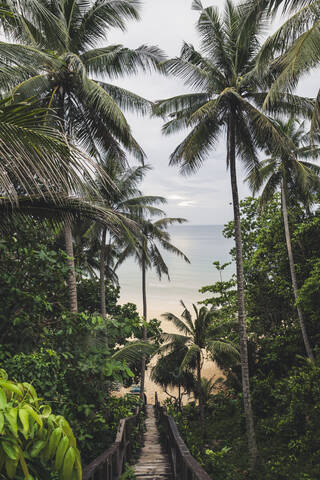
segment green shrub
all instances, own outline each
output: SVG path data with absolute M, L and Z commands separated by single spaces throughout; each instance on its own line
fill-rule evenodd
M 77 447 L 75 438 L 67 420 L 62 415 L 55 415 L 51 413 L 51 407 L 41 403 L 33 386 L 27 382 L 17 383 L 8 380 L 6 372 L 1 369 L 0 374 L 0 471 L 10 479 L 19 479 L 32 480 L 38 478 L 48 478 L 48 472 L 52 470 L 56 471 L 60 480 L 81 480 L 82 473 L 80 453 Z M 48 469 L 46 477 L 43 473 Z

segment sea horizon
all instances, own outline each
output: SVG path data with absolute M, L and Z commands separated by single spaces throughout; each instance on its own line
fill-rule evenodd
M 198 292 L 201 287 L 212 284 L 219 280 L 219 273 L 213 264 L 214 260 L 221 263 L 233 262 L 229 252 L 234 244 L 233 239 L 225 239 L 222 233 L 224 225 L 183 224 L 171 226 L 169 230 L 171 237 L 171 242 L 187 256 L 191 263 L 186 263 L 183 259 L 164 251 L 163 256 L 169 268 L 170 281 L 164 276 L 160 282 L 153 270 L 147 270 L 147 289 L 148 319 L 155 318 L 161 319 L 161 314 L 169 311 L 179 316 L 183 311 L 179 300 L 183 300 L 187 307 L 192 307 L 192 303 L 196 303 L 206 298 L 207 296 Z M 120 303 L 136 303 L 140 315 L 142 313 L 141 271 L 137 263 L 132 259 L 130 259 L 120 267 L 118 272 L 120 287 Z M 231 263 L 223 272 L 223 279 L 228 280 L 235 271 L 235 265 Z

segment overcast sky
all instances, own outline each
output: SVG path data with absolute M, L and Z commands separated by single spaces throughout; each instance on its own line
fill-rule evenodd
M 164 137 L 161 133 L 162 120 L 137 117 L 129 113 L 127 117 L 132 127 L 135 136 L 148 156 L 148 162 L 154 168 L 147 176 L 142 187 L 145 194 L 165 196 L 168 200 L 166 211 L 169 216 L 177 216 L 187 218 L 190 224 L 223 224 L 232 218 L 231 193 L 229 175 L 226 169 L 226 151 L 223 139 L 197 174 L 187 177 L 180 176 L 177 168 L 168 166 L 169 155 L 185 135 L 181 134 Z M 183 40 L 198 46 L 199 41 L 195 28 L 195 24 L 199 13 L 191 10 L 191 0 L 145 0 L 141 15 L 141 21 L 128 23 L 127 32 L 113 31 L 108 39 L 108 43 L 120 43 L 133 49 L 143 44 L 156 45 L 163 49 L 169 57 L 178 56 Z M 183 93 L 187 91 L 182 81 L 172 78 L 168 79 L 156 74 L 140 75 L 116 80 L 117 84 L 151 100 L 166 98 Z M 313 75 L 302 80 L 298 89 L 299 94 L 314 96 L 319 84 L 319 72 L 313 72 Z M 241 199 L 249 194 L 249 190 L 243 182 L 244 174 L 239 170 L 239 190 Z M 215 5 L 223 9 L 224 0 L 203 0 L 203 6 Z

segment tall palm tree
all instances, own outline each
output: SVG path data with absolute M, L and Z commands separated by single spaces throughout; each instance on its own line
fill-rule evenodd
M 279 155 L 279 152 L 272 153 L 272 150 L 268 152 L 271 156 L 262 162 L 259 170 L 252 172 L 248 179 L 251 187 L 254 192 L 259 191 L 264 185 L 260 200 L 261 205 L 264 206 L 273 196 L 279 189 L 281 193 L 281 203 L 287 249 L 293 290 L 295 300 L 297 301 L 299 292 L 290 232 L 288 212 L 288 203 L 294 194 L 294 201 L 301 201 L 309 206 L 310 200 L 310 195 L 315 188 L 320 186 L 320 167 L 309 161 L 310 158 L 315 158 L 319 156 L 320 149 L 314 146 L 309 144 L 310 137 L 305 131 L 303 122 L 297 122 L 292 116 L 288 121 L 277 120 L 278 127 L 288 139 L 295 147 L 289 155 L 285 154 Z M 308 336 L 303 313 L 301 307 L 296 306 L 306 352 L 311 361 L 315 361 Z
M 131 50 L 120 45 L 110 45 L 100 48 L 93 48 L 98 42 L 106 38 L 111 27 L 125 29 L 125 20 L 139 18 L 138 11 L 139 2 L 128 0 L 98 0 L 91 2 L 80 0 L 47 2 L 42 0 L 36 2 L 9 0 L 4 2 L 12 13 L 11 17 L 5 17 L 2 22 L 5 31 L 21 45 L 1 43 L 0 53 L 11 67 L 12 57 L 18 56 L 22 68 L 15 68 L 11 76 L 12 93 L 21 100 L 37 94 L 37 100 L 56 109 L 57 114 L 60 118 L 60 126 L 74 138 L 85 146 L 91 154 L 98 155 L 100 146 L 107 151 L 112 151 L 123 159 L 123 147 L 134 154 L 140 159 L 144 159 L 144 153 L 133 137 L 129 126 L 121 109 L 144 113 L 149 111 L 150 103 L 142 97 L 97 78 L 108 78 L 112 80 L 126 74 L 134 74 L 141 70 L 145 71 L 155 67 L 163 57 L 158 48 L 144 46 Z M 35 54 L 30 56 L 30 44 Z
M 172 323 L 182 334 L 164 334 L 164 338 L 169 341 L 160 350 L 174 350 L 178 346 L 181 350 L 181 345 L 187 347 L 186 352 L 180 366 L 181 370 L 195 363 L 196 376 L 197 380 L 197 394 L 199 402 L 199 408 L 201 425 L 203 440 L 206 436 L 206 428 L 203 397 L 202 382 L 202 375 L 201 375 L 205 352 L 209 353 L 212 359 L 221 364 L 221 354 L 225 359 L 226 353 L 230 358 L 237 359 L 239 354 L 236 348 L 229 342 L 224 339 L 221 334 L 221 324 L 215 327 L 214 325 L 215 313 L 213 309 L 209 309 L 204 306 L 199 309 L 193 304 L 193 308 L 195 315 L 194 321 L 190 312 L 182 301 L 181 303 L 184 309 L 182 314 L 181 319 L 172 313 L 166 313 L 161 316 Z
M 230 172 L 235 228 L 238 308 L 243 397 L 251 465 L 253 469 L 257 456 L 257 448 L 250 392 L 245 311 L 242 248 L 239 201 L 237 181 L 236 164 L 237 157 L 242 160 L 249 171 L 258 165 L 257 148 L 275 144 L 279 150 L 288 148 L 274 123 L 260 108 L 266 96 L 270 75 L 268 71 L 257 74 L 256 64 L 260 48 L 259 37 L 266 25 L 266 19 L 259 10 L 248 18 L 243 8 L 235 6 L 231 0 L 227 0 L 223 18 L 215 7 L 203 8 L 200 0 L 194 0 L 192 8 L 200 12 L 197 28 L 201 38 L 201 52 L 197 51 L 192 45 L 185 43 L 179 57 L 165 62 L 164 67 L 167 72 L 183 79 L 186 85 L 192 88 L 194 92 L 157 102 L 155 112 L 162 116 L 168 115 L 170 119 L 163 127 L 164 134 L 170 134 L 189 127 L 191 131 L 171 155 L 170 165 L 180 165 L 181 174 L 190 174 L 197 170 L 213 149 L 222 132 L 226 131 L 227 162 Z M 272 107 L 282 112 L 288 108 L 297 113 L 312 109 L 312 101 L 286 93 Z
M 101 182 L 97 179 L 100 194 L 108 207 L 112 209 L 114 213 L 128 220 L 132 221 L 137 220 L 137 213 L 150 214 L 162 214 L 162 211 L 155 206 L 165 202 L 164 198 L 157 196 L 144 196 L 137 186 L 142 180 L 150 167 L 146 165 L 131 167 L 124 167 L 115 159 L 109 157 L 102 168 L 111 180 L 114 185 L 110 188 L 106 188 L 105 183 Z M 111 260 L 112 246 L 118 246 L 117 250 L 119 251 L 120 245 L 128 239 L 126 231 L 115 231 L 104 227 L 100 232 L 101 239 L 100 260 L 100 283 L 101 305 L 101 315 L 106 316 L 105 291 L 105 271 L 109 269 L 109 265 Z M 106 241 L 107 233 L 109 236 L 109 241 L 106 247 Z M 129 238 L 129 241 L 134 248 L 135 244 Z
M 135 247 L 137 242 L 131 236 L 132 227 L 135 228 L 134 236 L 139 237 L 140 233 L 139 228 L 135 221 L 137 212 L 142 212 L 150 214 L 163 214 L 155 205 L 166 202 L 164 198 L 156 196 L 144 196 L 138 186 L 150 168 L 147 164 L 131 167 L 126 164 L 122 164 L 119 159 L 107 154 L 101 161 L 101 168 L 112 184 L 108 184 L 99 176 L 95 178 L 94 183 L 98 189 L 102 205 L 111 210 L 117 218 L 122 219 L 122 223 L 106 225 L 99 223 L 79 227 L 82 232 L 80 243 L 86 242 L 88 251 L 96 254 L 92 266 L 100 270 L 100 284 L 101 314 L 104 318 L 106 314 L 105 283 L 106 274 L 109 278 L 117 280 L 116 269 L 117 261 L 124 243 L 128 243 Z
M 242 246 L 240 224 L 240 215 L 236 171 L 236 153 L 243 158 L 250 169 L 256 161 L 256 144 L 262 139 L 261 124 L 268 130 L 270 137 L 275 136 L 276 132 L 267 118 L 256 108 L 257 81 L 253 74 L 258 48 L 258 35 L 262 23 L 255 19 L 245 33 L 242 27 L 244 20 L 239 9 L 234 6 L 231 2 L 227 0 L 224 19 L 220 16 L 219 11 L 213 7 L 204 8 L 199 0 L 195 0 L 192 8 L 200 12 L 197 28 L 202 40 L 202 53 L 195 50 L 192 45 L 185 43 L 181 51 L 180 57 L 164 62 L 167 72 L 183 79 L 185 83 L 193 88 L 196 92 L 164 100 L 158 102 L 156 112 L 161 115 L 169 115 L 170 119 L 162 129 L 166 135 L 188 127 L 193 129 L 172 154 L 170 160 L 171 165 L 180 164 L 181 173 L 188 174 L 197 170 L 214 146 L 223 128 L 227 129 L 227 165 L 230 169 L 235 225 L 238 301 L 238 316 L 239 320 L 243 394 L 250 454 L 254 464 L 257 454 L 257 450 L 250 393 L 244 299 L 242 253 Z
M 11 81 L 13 98 L 24 99 L 34 95 L 43 104 L 54 108 L 59 118 L 58 126 L 72 138 L 86 148 L 91 155 L 99 156 L 101 149 L 111 152 L 119 157 L 124 158 L 123 147 L 143 161 L 144 153 L 132 135 L 130 127 L 121 109 L 127 109 L 147 114 L 149 102 L 141 97 L 107 82 L 96 79 L 104 76 L 113 79 L 125 74 L 134 74 L 140 69 L 145 71 L 155 67 L 163 57 L 159 49 L 143 45 L 135 50 L 131 50 L 120 45 L 111 45 L 99 48 L 93 48 L 99 41 L 104 40 L 111 28 L 125 29 L 126 20 L 139 18 L 138 12 L 139 2 L 131 0 L 96 0 L 92 2 L 81 0 L 57 0 L 51 3 L 41 0 L 36 2 L 8 0 L 2 5 L 11 12 L 11 16 L 4 16 L 2 22 L 4 29 L 11 37 L 24 45 L 30 45 L 40 53 L 34 57 L 28 76 L 27 67 L 20 69 L 12 69 Z M 67 222 L 65 228 L 65 240 L 70 274 L 69 279 L 70 311 L 77 312 L 77 298 L 71 224 Z M 7 68 L 12 66 L 11 58 L 16 50 L 15 44 L 10 52 L 10 43 L 1 47 L 8 64 Z M 23 54 L 20 53 L 21 64 L 24 65 Z M 29 46 L 25 50 L 29 55 Z
M 133 256 L 137 262 L 141 270 L 142 276 L 142 289 L 143 311 L 144 326 L 143 331 L 143 340 L 147 341 L 147 322 L 148 318 L 147 309 L 147 270 L 154 269 L 160 280 L 164 274 L 170 279 L 169 270 L 162 253 L 161 250 L 167 251 L 180 257 L 189 264 L 190 262 L 183 252 L 173 245 L 170 240 L 170 235 L 167 230 L 170 225 L 183 223 L 187 221 L 182 218 L 176 218 L 164 217 L 154 221 L 150 217 L 143 208 L 136 211 L 135 218 L 141 229 L 142 236 L 138 241 L 137 245 L 130 244 L 125 247 L 119 257 L 118 265 L 124 262 L 128 257 Z M 141 367 L 141 396 L 143 399 L 145 382 L 146 358 L 147 357 L 143 356 Z M 165 213 L 159 210 L 154 213 L 161 216 Z

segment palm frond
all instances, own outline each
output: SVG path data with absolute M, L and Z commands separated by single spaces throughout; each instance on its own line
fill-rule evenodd
M 161 315 L 164 319 L 168 321 L 173 323 L 178 330 L 182 332 L 186 335 L 188 336 L 192 335 L 192 330 L 191 330 L 189 325 L 184 322 L 180 318 L 175 315 L 171 313 L 168 312 Z
M 126 148 L 130 152 L 134 154 L 139 160 L 144 161 L 145 155 L 143 151 L 131 134 L 131 130 L 123 113 L 117 104 L 105 90 L 97 83 L 88 78 L 86 78 L 83 82 L 80 90 L 81 100 L 86 102 L 86 111 L 90 110 L 92 115 L 100 115 L 106 119 L 106 123 L 111 131 L 114 137 L 118 139 Z
M 211 354 L 213 358 L 217 357 L 221 354 L 230 356 L 231 358 L 238 359 L 240 358 L 239 350 L 233 345 L 229 342 L 220 340 L 210 340 L 207 345 L 207 349 Z
M 182 371 L 192 363 L 195 359 L 197 355 L 201 352 L 201 348 L 198 345 L 194 344 L 190 346 L 190 347 L 186 353 L 186 354 L 180 366 L 180 370 Z
M 49 124 L 49 119 L 53 114 L 46 109 L 36 108 L 33 104 L 28 102 L 12 104 L 4 98 L 0 103 L 1 108 L 0 115 L 0 154 L 1 158 L 0 167 L 0 187 L 2 191 L 2 195 L 15 202 L 17 198 L 17 186 L 25 192 L 31 194 L 35 191 L 41 195 L 44 191 L 54 199 L 55 192 L 68 191 L 74 189 L 83 190 L 84 188 L 88 191 L 80 171 L 84 168 L 88 171 L 93 171 L 94 162 L 67 143 L 66 138 Z
M 225 41 L 226 39 L 226 31 L 218 9 L 215 7 L 209 7 L 202 10 L 198 21 L 197 28 L 201 37 L 202 47 L 205 53 L 209 54 L 214 59 L 214 63 L 224 72 L 228 75 L 232 72 L 232 66 L 230 62 L 230 59 L 227 54 Z
M 175 59 L 168 60 L 162 64 L 163 70 L 169 75 L 173 75 L 183 80 L 185 84 L 195 89 L 199 88 L 203 90 L 208 89 L 210 82 L 210 77 L 209 72 L 206 71 L 199 66 L 199 61 L 194 64 L 188 59 L 182 58 L 173 58 Z M 189 53 L 191 48 L 194 53 L 195 51 L 192 46 L 188 45 Z M 202 63 L 206 63 L 204 59 L 202 59 Z M 185 45 L 186 50 L 187 45 Z
M 181 143 L 170 156 L 170 165 L 179 165 L 181 174 L 188 175 L 193 173 L 199 169 L 213 148 L 216 144 L 222 125 L 222 111 L 221 113 L 221 117 L 209 119 L 199 123 Z
M 81 55 L 81 59 L 85 65 L 88 73 L 95 75 L 107 75 L 112 79 L 127 75 L 136 75 L 139 71 L 148 72 L 159 68 L 160 63 L 165 59 L 164 54 L 159 48 L 152 46 L 142 45 L 136 49 L 132 49 L 126 48 L 121 45 L 111 45 L 109 46 L 87 51 Z
M 174 112 L 175 116 L 177 111 L 194 111 L 194 109 L 200 108 L 203 103 L 209 100 L 207 93 L 195 93 L 193 94 L 187 94 L 174 97 L 162 100 L 156 101 L 153 110 L 155 115 L 164 117 Z
M 140 0 L 95 0 L 92 5 L 87 2 L 85 2 L 91 6 L 87 9 L 82 17 L 80 25 L 78 27 L 76 37 L 77 42 L 76 45 L 78 49 L 85 49 L 86 47 L 95 45 L 99 39 L 105 38 L 106 32 L 111 28 L 120 28 L 121 30 L 125 30 L 125 22 L 128 20 L 138 20 L 139 16 Z
M 140 360 L 146 355 L 151 356 L 157 353 L 158 347 L 150 342 L 142 341 L 134 341 L 130 342 L 112 355 L 113 359 L 121 361 L 125 361 L 130 364 L 135 363 Z
M 100 81 L 99 84 L 113 99 L 121 109 L 132 111 L 144 115 L 151 113 L 151 102 L 129 91 L 111 84 L 109 84 Z

